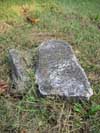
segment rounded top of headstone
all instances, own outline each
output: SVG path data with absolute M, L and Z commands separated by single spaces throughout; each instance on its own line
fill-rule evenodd
M 71 46 L 67 43 L 66 43 L 62 40 L 57 40 L 51 39 L 53 40 L 48 40 L 43 42 L 39 47 L 39 49 L 43 48 L 41 49 L 46 48 L 44 49 L 48 48 L 46 49 L 53 47 L 57 46 L 56 47 L 62 46 L 63 47 L 71 48 Z M 46 46 L 47 44 L 47 48 Z

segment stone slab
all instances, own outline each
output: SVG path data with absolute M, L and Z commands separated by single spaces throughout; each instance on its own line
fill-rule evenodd
M 39 46 L 38 53 L 38 61 L 36 71 L 36 81 L 39 87 L 38 88 L 40 93 L 44 96 L 50 96 L 55 95 L 69 98 L 72 97 L 84 98 L 89 99 L 93 94 L 93 92 L 85 72 L 84 71 L 84 70 L 79 63 L 72 49 L 71 45 L 60 40 L 49 40 L 44 42 Z
M 14 86 L 11 90 L 12 93 L 25 93 L 25 92 L 28 88 L 29 85 L 30 87 L 30 79 L 27 72 L 27 68 L 26 63 L 23 56 L 22 56 L 20 51 L 15 49 L 9 49 L 8 54 L 9 52 L 9 60 L 11 72 L 11 75 L 12 83 Z

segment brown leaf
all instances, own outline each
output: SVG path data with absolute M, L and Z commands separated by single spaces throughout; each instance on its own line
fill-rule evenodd
M 2 79 L 0 82 L 0 94 L 2 94 L 6 92 L 7 92 L 7 91 L 9 88 L 8 84 L 4 81 Z
M 26 129 L 22 129 L 21 132 L 22 133 L 27 133 L 27 130 Z
M 26 20 L 32 24 L 35 24 L 39 22 L 40 20 L 37 18 L 32 18 L 27 16 L 26 19 Z

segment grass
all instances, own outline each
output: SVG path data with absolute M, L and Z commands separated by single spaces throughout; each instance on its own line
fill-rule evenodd
M 2 79 L 9 83 L 11 82 L 9 76 L 8 54 L 7 51 L 10 48 L 16 48 L 23 51 L 29 50 L 34 53 L 34 49 L 45 40 L 53 38 L 65 40 L 71 44 L 74 50 L 76 55 L 86 72 L 94 92 L 94 96 L 90 100 L 89 102 L 71 103 L 57 97 L 50 97 L 42 98 L 37 96 L 34 75 L 34 69 L 30 75 L 32 79 L 32 88 L 29 88 L 29 92 L 21 99 L 12 97 L 7 94 L 0 97 L 0 132 L 3 133 L 65 133 L 90 133 L 99 133 L 100 131 L 100 83 L 100 27 L 100 15 L 99 11 L 100 7 L 100 1 L 98 0 L 62 0 L 47 0 L 33 0 L 13 0 L 5 1 L 1 0 L 0 3 L 0 79 Z M 39 18 L 40 22 L 32 25 L 25 20 L 25 17 L 22 13 L 22 7 L 28 8 L 28 15 L 34 18 Z

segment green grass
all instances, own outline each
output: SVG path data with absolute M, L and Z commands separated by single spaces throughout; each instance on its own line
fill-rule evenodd
M 100 0 L 53 0 L 34 0 L 12 0 L 6 1 L 2 0 L 0 3 L 0 79 L 2 79 L 9 83 L 11 82 L 9 76 L 10 72 L 9 71 L 8 56 L 7 52 L 9 48 L 16 48 L 23 51 L 29 50 L 34 53 L 35 48 L 45 40 L 53 38 L 57 39 L 61 39 L 71 44 L 79 61 L 85 70 L 86 72 L 94 92 L 94 97 L 93 95 L 89 102 L 75 103 L 71 103 L 57 97 L 55 98 L 50 97 L 42 98 L 37 96 L 36 91 L 37 88 L 35 84 L 34 73 L 34 69 L 30 74 L 32 81 L 32 88 L 29 88 L 29 92 L 24 96 L 22 100 L 9 96 L 9 94 L 0 96 L 0 133 L 24 133 L 24 129 L 28 133 L 78 133 L 83 132 L 100 133 L 100 27 L 100 12 L 99 14 L 100 6 Z M 26 21 L 24 16 L 22 14 L 22 7 L 23 5 L 29 9 L 28 14 L 30 16 L 33 18 L 39 18 L 40 22 L 32 25 Z

